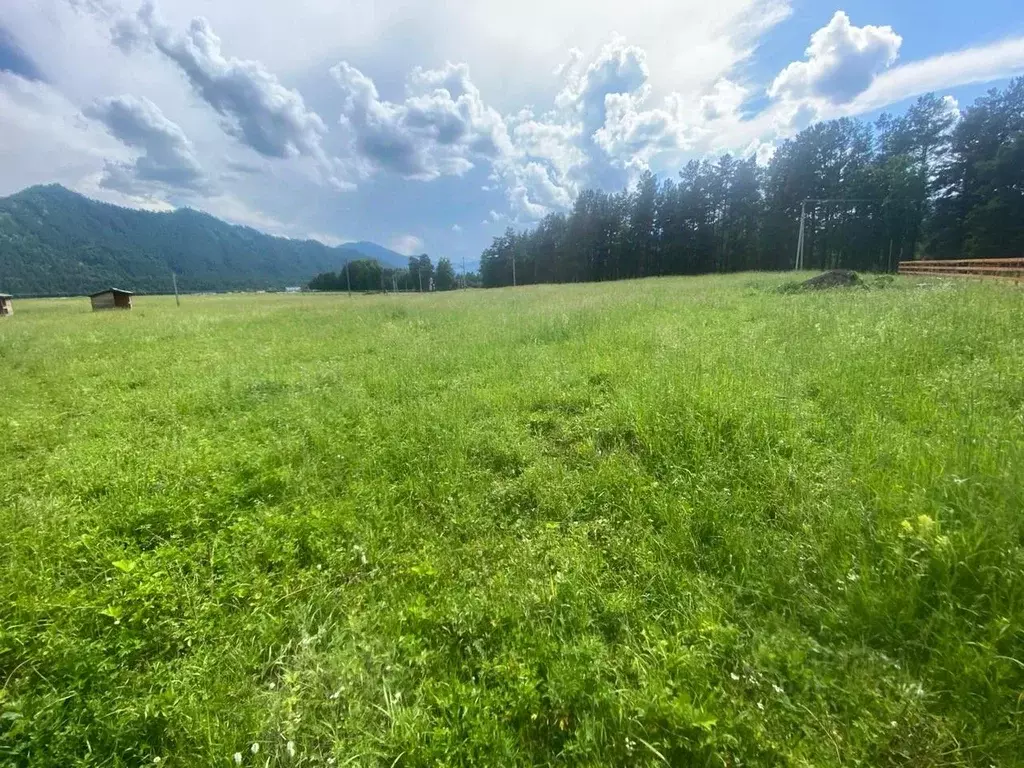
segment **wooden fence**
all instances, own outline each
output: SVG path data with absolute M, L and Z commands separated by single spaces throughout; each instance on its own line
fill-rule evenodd
M 958 276 L 1012 279 L 1015 283 L 1024 280 L 1024 258 L 1003 258 L 999 259 L 926 260 L 910 261 L 900 261 L 898 270 L 900 274 L 920 276 Z

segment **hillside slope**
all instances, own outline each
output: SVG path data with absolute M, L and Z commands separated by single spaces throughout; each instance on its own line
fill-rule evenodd
M 353 242 L 345 243 L 343 247 L 349 249 L 360 252 L 363 258 L 379 261 L 382 265 L 401 268 L 407 266 L 408 262 L 408 257 L 385 247 L 372 242 L 364 241 Z
M 160 213 L 128 209 L 92 200 L 57 185 L 32 187 L 0 200 L 0 289 L 13 294 L 81 294 L 112 285 L 143 292 L 170 292 L 172 270 L 182 291 L 209 291 L 277 288 L 307 283 L 315 274 L 341 268 L 346 261 L 364 258 L 362 251 L 347 246 L 331 247 L 315 241 L 301 241 L 267 235 L 248 227 L 230 225 L 210 215 L 189 209 Z M 402 265 L 402 258 L 396 256 L 391 266 Z

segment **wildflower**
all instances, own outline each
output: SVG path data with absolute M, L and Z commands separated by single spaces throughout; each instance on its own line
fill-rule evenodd
M 778 685 L 776 684 L 772 684 L 772 687 L 775 692 L 776 693 L 780 695 L 784 694 L 784 689 Z
M 296 752 L 295 744 L 293 740 L 289 740 L 286 745 L 286 751 L 287 755 L 290 759 L 294 759 Z
M 233 760 L 236 765 L 242 765 L 243 758 L 241 752 L 236 752 L 233 756 Z
M 628 737 L 625 740 L 625 746 L 627 753 L 632 754 L 634 750 L 636 745 L 635 741 Z
M 255 755 L 259 752 L 260 748 L 260 746 L 258 742 L 253 742 L 250 748 L 251 754 Z
M 153 759 L 153 763 L 157 765 L 161 763 L 162 759 L 161 757 L 157 756 L 156 755 Z
M 740 676 L 735 673 L 730 673 L 730 678 L 734 681 L 738 681 L 740 680 Z
M 756 706 L 757 706 L 758 709 L 762 711 L 764 710 L 764 706 L 762 702 L 758 701 Z

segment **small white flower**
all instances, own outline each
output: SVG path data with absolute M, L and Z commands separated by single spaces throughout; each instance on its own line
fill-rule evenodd
M 335 758 L 331 757 L 326 759 L 326 764 L 330 766 L 334 766 L 336 762 Z
M 772 684 L 772 687 L 774 691 L 778 694 L 782 695 L 784 692 L 783 688 L 776 684 Z
M 757 702 L 757 708 L 762 711 L 764 710 L 764 706 L 762 702 L 758 701 L 760 702 Z
M 735 673 L 730 673 L 730 678 L 734 681 L 738 681 L 740 680 L 740 676 Z
M 253 755 L 257 754 L 260 750 L 260 746 L 258 742 L 253 742 L 251 745 L 250 750 Z
M 243 760 L 242 754 L 240 752 L 236 752 L 233 756 L 233 760 L 236 765 L 241 765 Z
M 160 764 L 162 760 L 162 758 L 158 756 L 153 757 L 153 763 L 156 764 Z
M 289 740 L 286 745 L 286 752 L 289 758 L 295 758 L 296 751 L 294 741 Z

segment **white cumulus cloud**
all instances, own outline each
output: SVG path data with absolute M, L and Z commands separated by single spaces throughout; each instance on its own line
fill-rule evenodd
M 208 181 L 197 158 L 192 144 L 180 126 L 167 118 L 155 104 L 145 98 L 125 95 L 97 100 L 83 110 L 84 115 L 103 124 L 111 134 L 127 146 L 142 152 L 133 162 L 107 161 L 101 185 L 129 193 L 136 193 L 141 190 L 167 187 L 199 191 L 208 187 Z
M 348 133 L 352 150 L 363 163 L 364 176 L 380 170 L 391 171 L 409 179 L 429 180 L 444 176 L 460 176 L 480 161 L 493 161 L 510 152 L 509 136 L 502 115 L 486 104 L 471 79 L 467 65 L 449 63 L 437 71 L 416 67 L 407 78 L 406 98 L 398 103 L 382 100 L 373 80 L 344 60 L 330 69 L 342 93 L 341 124 Z
M 768 89 L 768 96 L 793 100 L 813 98 L 840 104 L 850 102 L 870 85 L 873 79 L 896 60 L 903 40 L 890 26 L 854 26 L 845 12 L 837 11 L 828 24 L 814 33 L 806 52 L 806 60 L 789 64 L 775 79 Z
M 303 155 L 327 164 L 321 141 L 328 129 L 319 115 L 307 108 L 301 94 L 285 86 L 259 62 L 224 56 L 221 41 L 205 18 L 193 18 L 184 34 L 178 34 L 160 19 L 152 2 L 145 2 L 135 17 L 122 17 L 112 26 L 113 41 L 127 51 L 149 43 L 178 66 L 198 95 L 224 119 L 223 126 L 228 133 L 261 155 L 273 158 L 286 158 Z

